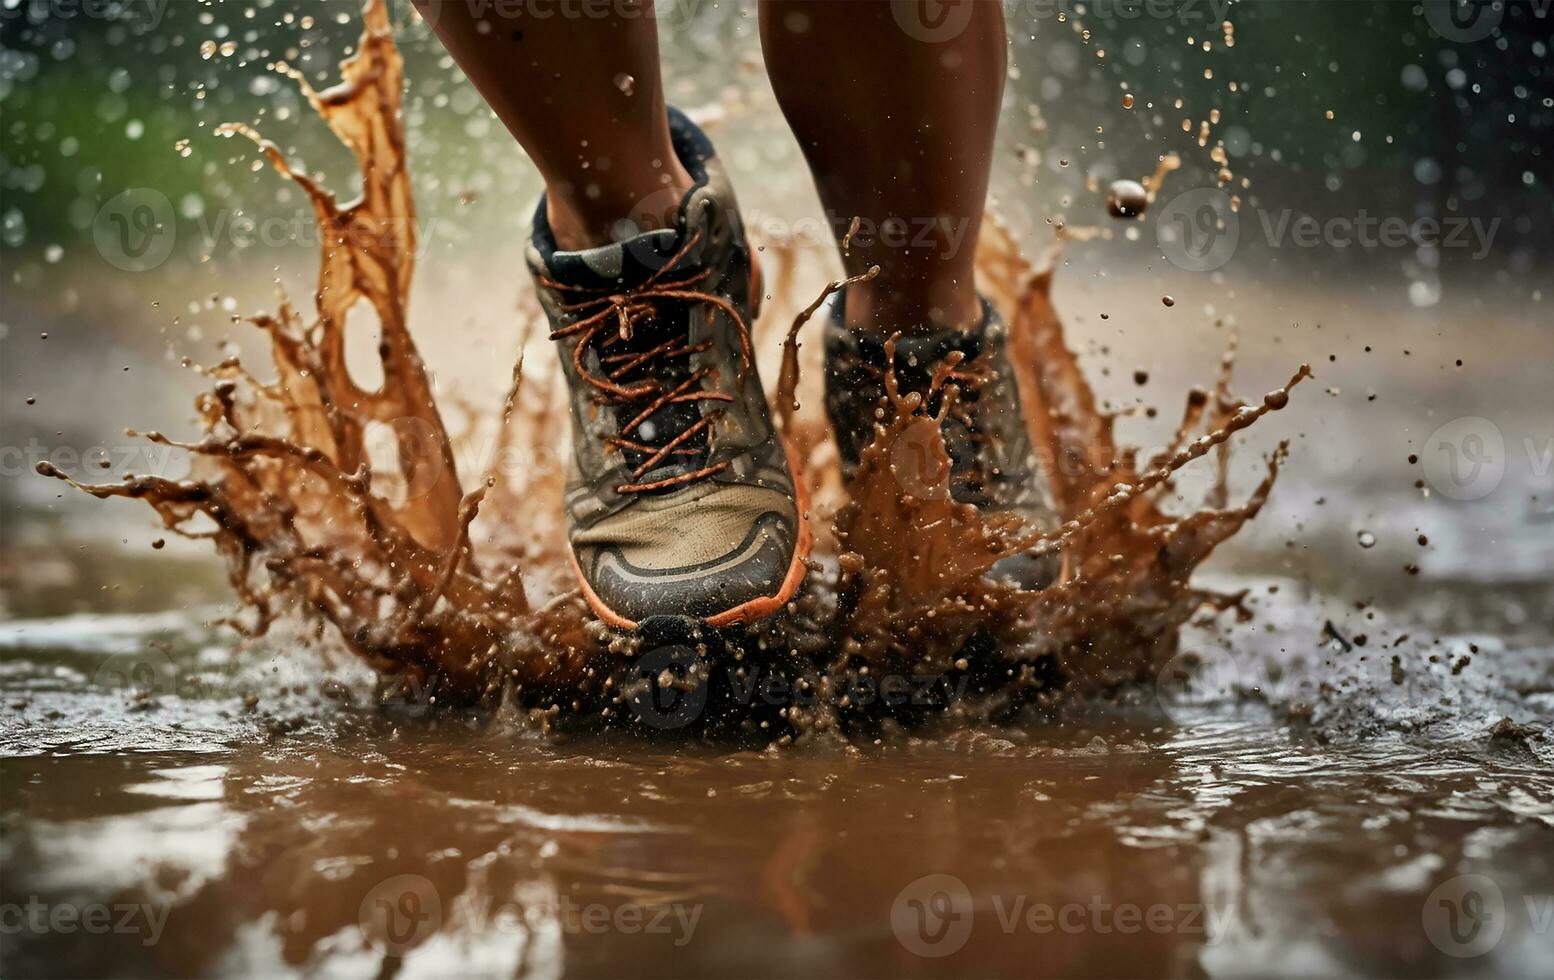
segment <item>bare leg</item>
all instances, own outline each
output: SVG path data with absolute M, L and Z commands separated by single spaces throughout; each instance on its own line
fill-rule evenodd
M 767 67 L 779 102 L 804 151 L 835 234 L 840 238 L 857 216 L 860 230 L 842 262 L 851 275 L 878 264 L 880 276 L 848 291 L 848 326 L 871 331 L 974 325 L 981 316 L 973 279 L 974 255 L 991 167 L 993 143 L 1006 68 L 1005 34 L 1001 5 L 997 0 L 761 0 L 760 26 Z
M 610 12 L 598 17 L 531 16 L 525 4 L 477 4 L 462 0 L 415 0 L 418 8 L 462 69 L 537 166 L 546 184 L 549 220 L 559 246 L 572 249 L 605 243 L 631 230 L 620 223 L 627 219 L 642 227 L 662 227 L 692 183 L 671 147 L 659 66 L 657 28 L 649 0 L 621 0 L 634 6 L 629 17 Z

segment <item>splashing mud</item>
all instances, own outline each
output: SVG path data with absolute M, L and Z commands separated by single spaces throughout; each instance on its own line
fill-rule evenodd
M 369 0 L 361 40 L 337 87 L 317 92 L 297 78 L 310 103 L 354 155 L 363 177 L 363 195 L 347 205 L 289 164 L 276 146 L 241 125 L 224 132 L 251 137 L 276 168 L 309 196 L 325 243 L 311 322 L 283 298 L 277 312 L 250 320 L 269 337 L 275 380 L 261 382 L 234 358 L 203 370 L 215 383 L 196 403 L 203 437 L 184 443 L 152 431 L 146 438 L 192 452 L 195 466 L 185 481 L 128 475 L 120 483 L 77 487 L 96 496 L 144 499 L 174 533 L 207 540 L 222 553 L 245 611 L 231 621 L 244 634 L 260 635 L 283 616 L 325 624 L 384 677 L 386 692 L 412 691 L 429 702 L 521 705 L 540 723 L 641 720 L 645 679 L 637 643 L 593 622 L 566 578 L 557 478 L 457 473 L 452 415 L 463 415 L 467 437 L 493 415 L 439 405 L 411 335 L 408 317 L 416 222 L 401 114 L 402 65 L 382 3 Z M 1253 406 L 1229 393 L 1229 356 L 1213 389 L 1192 391 L 1173 447 L 1151 459 L 1119 446 L 1068 346 L 1050 297 L 1051 265 L 1030 267 L 1008 234 L 993 226 L 980 247 L 981 284 L 1009 319 L 1035 443 L 1044 450 L 1066 523 L 1046 537 L 951 501 L 948 460 L 924 392 L 904 392 L 890 379 L 889 408 L 845 493 L 822 421 L 795 416 L 801 385 L 799 335 L 815 304 L 792 320 L 777 395 L 779 420 L 809 458 L 818 539 L 808 587 L 783 615 L 756 627 L 703 637 L 675 685 L 707 684 L 719 710 L 701 712 L 697 724 L 766 739 L 943 716 L 998 719 L 1017 707 L 1118 690 L 1152 676 L 1175 655 L 1177 629 L 1197 613 L 1238 610 L 1240 597 L 1197 589 L 1188 581 L 1195 567 L 1260 510 L 1271 488 L 1279 459 L 1245 504 L 1229 507 L 1226 483 L 1230 436 L 1285 404 L 1307 368 Z M 521 359 L 499 419 L 510 444 L 546 431 L 556 418 L 554 373 L 534 368 L 526 391 Z M 980 574 L 1005 554 L 1063 549 L 1062 583 L 1040 594 L 991 583 Z M 378 319 L 383 385 L 366 391 L 349 374 L 344 353 L 347 324 L 364 303 Z M 1180 517 L 1165 510 L 1178 469 L 1211 453 L 1219 469 L 1203 510 Z M 934 695 L 905 704 L 858 696 L 859 685 L 900 675 L 932 678 Z M 798 277 L 801 250 L 776 241 L 762 255 L 779 299 Z M 736 689 L 764 672 L 808 695 L 754 706 Z M 952 365 L 943 365 L 934 382 L 953 404 Z M 780 301 L 763 319 L 763 340 L 782 317 Z M 535 524 L 527 536 L 514 530 L 518 513 Z

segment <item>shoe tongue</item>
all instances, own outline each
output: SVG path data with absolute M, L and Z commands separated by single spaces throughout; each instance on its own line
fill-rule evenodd
M 643 233 L 625 241 L 578 250 L 556 250 L 547 256 L 547 266 L 551 277 L 570 286 L 582 288 L 628 288 L 641 283 L 660 270 L 680 249 L 680 233 L 674 229 L 659 229 Z
M 549 276 L 571 287 L 614 291 L 631 289 L 650 279 L 683 249 L 682 233 L 675 229 L 659 229 L 641 234 L 622 242 L 579 250 L 556 250 L 545 257 Z M 640 324 L 632 339 L 612 345 L 612 354 L 649 350 L 672 337 L 688 338 L 689 325 L 684 304 L 671 302 L 659 306 L 654 317 Z M 683 401 L 661 405 L 628 437 L 651 446 L 664 446 L 702 418 L 697 402 Z M 665 456 L 654 468 L 635 477 L 637 483 L 651 483 L 702 468 L 706 462 L 707 437 L 703 433 L 681 444 L 681 448 L 699 451 L 693 455 L 676 453 Z M 672 388 L 687 376 L 691 368 L 686 357 L 659 358 L 617 379 L 628 384 L 646 377 L 655 378 L 665 389 Z M 614 408 L 619 423 L 637 416 L 646 403 L 638 401 Z M 676 272 L 694 271 L 700 258 L 699 245 L 682 257 L 676 266 Z M 651 454 L 637 450 L 625 450 L 626 462 L 634 467 L 647 460 Z

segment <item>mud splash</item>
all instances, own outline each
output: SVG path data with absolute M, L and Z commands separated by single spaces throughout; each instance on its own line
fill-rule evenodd
M 354 155 L 364 178 L 362 197 L 346 205 L 288 163 L 277 147 L 242 125 L 224 131 L 252 138 L 275 168 L 309 195 L 325 243 L 311 321 L 283 299 L 276 313 L 250 319 L 270 339 L 274 381 L 262 382 L 234 358 L 202 370 L 215 383 L 196 403 L 203 437 L 184 443 L 152 431 L 145 438 L 189 450 L 195 465 L 185 481 L 127 475 L 120 483 L 76 486 L 90 495 L 144 499 L 174 533 L 209 541 L 224 556 L 243 609 L 230 623 L 246 636 L 260 636 L 283 617 L 299 617 L 336 636 L 384 676 L 384 697 L 412 696 L 418 704 L 513 704 L 541 725 L 643 722 L 642 700 L 666 665 L 644 665 L 635 641 L 610 634 L 566 585 L 557 478 L 457 473 L 456 441 L 417 352 L 407 321 L 416 227 L 401 115 L 402 65 L 381 0 L 368 0 L 358 52 L 342 64 L 342 84 L 320 93 L 293 75 L 314 108 Z M 1050 297 L 1052 263 L 1034 269 L 995 225 L 978 253 L 983 287 L 1009 318 L 1035 443 L 1045 449 L 1066 524 L 1046 538 L 951 501 L 948 460 L 922 393 L 890 389 L 890 409 L 845 493 L 821 420 L 796 416 L 803 364 L 798 338 L 815 305 L 792 320 L 776 400 L 780 422 L 806 451 L 818 533 L 808 588 L 784 615 L 758 627 L 705 636 L 670 683 L 687 690 L 708 687 L 714 708 L 696 716 L 695 725 L 782 741 L 807 732 L 868 730 L 935 717 L 1000 719 L 1018 708 L 1122 689 L 1152 676 L 1175 655 L 1177 628 L 1199 612 L 1238 611 L 1240 597 L 1199 590 L 1188 581 L 1194 568 L 1260 510 L 1272 486 L 1279 458 L 1245 504 L 1230 508 L 1226 480 L 1230 436 L 1282 406 L 1307 369 L 1253 406 L 1230 394 L 1228 356 L 1214 388 L 1190 392 L 1174 446 L 1152 459 L 1120 447 L 1065 340 Z M 500 416 L 504 439 L 516 444 L 547 431 L 556 416 L 551 365 L 531 369 L 527 392 L 521 359 Z M 1007 553 L 1062 548 L 1067 572 L 1061 584 L 1038 595 L 988 583 L 980 573 Z M 377 318 L 384 383 L 370 392 L 353 381 L 344 357 L 346 326 L 364 303 Z M 1219 469 L 1203 511 L 1173 517 L 1165 508 L 1178 469 L 1213 452 Z M 805 256 L 779 241 L 762 252 L 775 295 L 791 295 Z M 931 696 L 899 702 L 856 695 L 879 677 L 931 678 Z M 747 683 L 780 677 L 787 697 L 752 701 Z M 540 530 L 529 540 L 512 529 L 538 510 Z M 781 303 L 761 323 L 758 342 L 771 342 Z M 949 364 L 934 381 L 954 400 Z M 481 412 L 465 411 L 466 435 L 483 424 Z

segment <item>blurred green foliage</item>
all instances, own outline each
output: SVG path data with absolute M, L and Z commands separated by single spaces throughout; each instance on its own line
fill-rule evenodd
M 1080 160 L 1070 173 L 1043 173 L 1038 192 L 1049 202 L 1077 189 L 1089 167 L 1146 171 L 1137 162 L 1177 149 L 1206 183 L 1215 169 L 1195 144 L 1197 122 L 1218 108 L 1214 139 L 1226 138 L 1233 169 L 1249 200 L 1345 212 L 1361 208 L 1402 215 L 1464 213 L 1501 216 L 1514 227 L 1496 245 L 1550 247 L 1549 153 L 1554 152 L 1554 78 L 1549 55 L 1550 12 L 1541 0 L 1508 0 L 1491 35 L 1471 40 L 1444 38 L 1432 25 L 1431 0 L 1244 0 L 1097 0 L 1088 4 L 1040 0 L 1009 0 L 1005 7 L 1019 75 L 1011 83 L 1017 104 L 1038 106 L 1046 125 L 1043 153 Z M 221 210 L 300 205 L 281 190 L 255 196 L 252 147 L 211 135 L 220 121 L 251 121 L 303 161 L 348 187 L 353 175 L 345 154 L 311 117 L 292 83 L 270 69 L 282 59 L 325 84 L 359 32 L 355 0 L 0 0 L 0 244 L 35 255 L 57 242 L 85 235 L 100 204 L 125 188 L 152 187 L 164 192 L 190 227 Z M 534 179 L 486 109 L 402 0 L 392 0 L 411 79 L 412 158 L 423 206 L 436 209 L 483 187 L 531 184 Z M 737 73 L 737 58 L 754 50 L 752 0 L 714 3 L 682 0 L 660 26 L 671 79 L 684 75 L 682 90 L 710 100 Z M 1130 112 L 1119 104 L 1124 82 L 1142 103 Z M 1227 49 L 1220 17 L 1227 10 L 1236 45 Z

